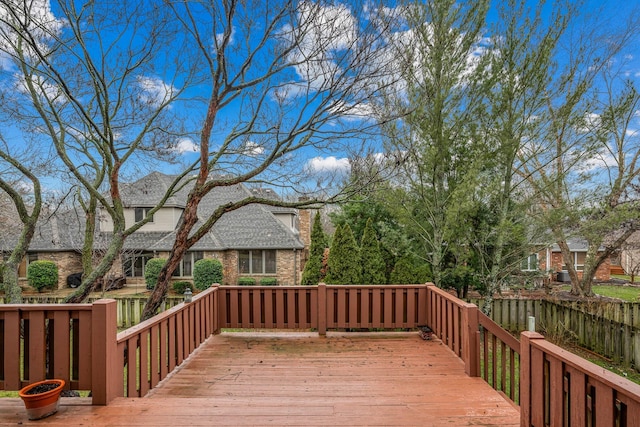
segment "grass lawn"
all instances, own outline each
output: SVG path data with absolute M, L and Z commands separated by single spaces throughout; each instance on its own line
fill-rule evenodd
M 594 293 L 605 297 L 616 298 L 628 302 L 640 302 L 640 287 L 636 286 L 608 285 L 593 285 L 592 289 Z M 563 291 L 568 291 L 572 288 L 567 285 L 561 287 Z
M 612 279 L 616 279 L 625 280 L 629 282 L 631 281 L 631 276 L 629 275 L 618 275 L 612 274 L 611 277 Z M 637 281 L 639 280 L 634 280 L 635 285 L 636 284 L 640 284 L 640 282 Z M 633 279 L 637 279 L 639 278 L 635 278 Z
M 640 299 L 640 287 L 631 286 L 609 285 L 596 285 L 592 287 L 595 294 L 613 298 L 617 298 L 625 301 L 632 302 L 638 302 Z

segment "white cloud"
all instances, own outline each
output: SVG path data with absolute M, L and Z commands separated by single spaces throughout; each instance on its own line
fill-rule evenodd
M 635 137 L 639 135 L 640 135 L 640 130 L 638 129 L 628 128 L 627 130 L 626 128 L 625 135 L 628 137 Z
M 228 43 L 228 45 L 233 45 L 235 40 L 235 36 L 236 30 L 234 26 L 231 27 L 231 32 L 230 37 Z M 217 45 L 221 45 L 224 39 L 224 33 L 222 32 L 216 34 L 216 41 Z M 214 46 L 214 51 L 215 49 L 215 44 Z
M 347 158 L 338 158 L 331 156 L 326 158 L 320 157 L 316 157 L 310 160 L 307 164 L 307 169 L 312 172 L 317 173 L 323 173 L 346 172 L 350 169 L 350 164 Z
M 586 160 L 578 166 L 578 170 L 588 172 L 600 169 L 610 168 L 614 167 L 618 164 L 617 160 L 610 152 L 599 154 Z
M 176 143 L 174 147 L 173 146 L 173 151 L 179 154 L 182 154 L 194 152 L 198 152 L 199 148 L 197 144 L 193 143 L 195 142 L 189 138 L 180 138 Z
M 139 76 L 137 79 L 137 83 L 141 90 L 141 94 L 139 96 L 141 101 L 155 107 L 158 107 L 169 100 L 173 95 L 176 89 L 171 85 L 167 84 L 158 78 L 154 77 Z
M 595 113 L 585 113 L 583 118 L 583 122 L 578 126 L 576 130 L 581 133 L 586 133 L 591 131 L 595 128 L 599 126 L 601 121 L 599 114 Z
M 265 148 L 254 142 L 250 141 L 245 144 L 245 154 L 252 156 L 258 156 L 264 153 Z
M 11 12 L 8 11 L 6 4 L 0 5 L 0 30 L 2 35 L 0 37 L 0 44 L 3 50 L 8 52 L 12 52 L 17 44 L 18 36 L 12 27 L 19 27 L 22 32 L 25 26 L 30 35 L 31 34 L 40 51 L 45 53 L 49 51 L 48 45 L 54 38 L 60 34 L 65 25 L 65 21 L 61 19 L 57 19 L 51 10 L 51 5 L 49 0 L 26 0 L 11 5 Z M 23 53 L 29 58 L 35 58 L 36 56 L 28 46 L 22 45 Z

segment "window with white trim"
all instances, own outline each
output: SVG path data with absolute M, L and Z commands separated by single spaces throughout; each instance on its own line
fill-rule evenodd
M 145 266 L 148 260 L 154 258 L 153 253 L 143 253 L 145 254 L 132 255 L 125 258 L 123 262 L 123 266 L 125 277 L 144 277 Z
M 573 264 L 576 271 L 583 271 L 584 269 L 585 262 L 586 258 L 586 252 L 571 252 L 571 256 L 573 259 Z M 562 269 L 563 270 L 568 270 L 568 266 L 563 264 Z
M 148 214 L 152 209 L 153 208 L 145 207 L 138 207 L 136 208 L 135 209 L 135 222 L 139 222 L 143 220 Z M 153 222 L 154 220 L 153 215 L 151 215 L 149 222 Z
M 248 250 L 246 251 L 238 251 L 238 272 L 241 274 L 251 274 L 255 275 L 264 274 L 276 274 L 276 250 Z
M 173 273 L 173 277 L 193 277 L 193 267 L 196 261 L 203 259 L 203 251 L 188 251 L 184 256 L 180 263 L 176 269 Z
M 534 271 L 538 270 L 538 254 L 536 253 L 532 253 L 534 254 L 531 254 L 526 258 L 522 260 L 521 267 L 521 271 Z

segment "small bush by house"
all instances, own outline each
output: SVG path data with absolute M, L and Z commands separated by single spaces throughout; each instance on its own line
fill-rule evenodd
M 158 281 L 159 274 L 162 268 L 167 260 L 162 258 L 153 258 L 148 260 L 145 266 L 144 279 L 145 277 L 146 289 L 150 290 L 154 289 Z
M 34 261 L 29 264 L 27 270 L 27 276 L 28 284 L 40 292 L 46 289 L 54 289 L 57 287 L 58 279 L 58 269 L 56 264 L 53 261 L 42 260 L 38 261 Z
M 260 285 L 263 286 L 277 286 L 277 278 L 270 277 L 260 278 Z
M 238 279 L 238 285 L 241 286 L 255 286 L 256 284 L 256 280 L 255 278 L 247 277 L 241 277 L 239 278 Z
M 199 290 L 205 290 L 215 283 L 222 283 L 223 277 L 223 268 L 222 264 L 219 260 L 206 258 L 196 261 L 194 265 L 193 276 L 194 287 Z
M 190 282 L 186 281 L 177 281 L 172 284 L 172 288 L 175 293 L 180 294 L 184 294 L 184 293 L 187 288 L 191 289 L 194 287 L 193 286 Z

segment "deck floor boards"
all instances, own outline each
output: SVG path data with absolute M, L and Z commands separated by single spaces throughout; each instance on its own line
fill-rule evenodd
M 462 362 L 438 340 L 424 341 L 415 334 L 330 334 L 327 338 L 305 333 L 224 333 L 211 338 L 175 372 L 145 398 L 119 398 L 106 407 L 95 407 L 87 404 L 87 399 L 64 399 L 58 414 L 44 420 L 29 422 L 19 399 L 0 399 L 0 425 L 120 425 L 124 426 L 165 425 L 178 426 L 189 425 L 380 425 L 463 426 L 519 426 L 519 412 L 514 406 L 480 379 L 466 377 Z

